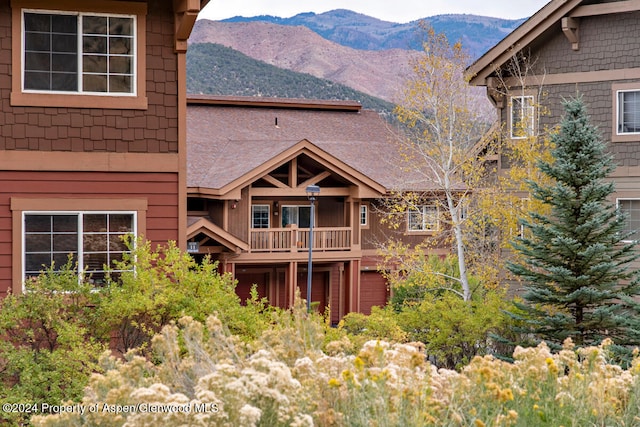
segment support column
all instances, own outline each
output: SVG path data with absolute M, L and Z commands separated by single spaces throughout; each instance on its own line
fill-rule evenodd
M 349 276 L 348 297 L 347 312 L 360 312 L 360 260 L 351 260 L 349 263 Z
M 286 308 L 293 306 L 295 297 L 295 293 L 297 286 L 297 277 L 298 269 L 297 262 L 290 262 L 287 267 L 286 280 L 285 288 L 287 297 L 286 298 Z

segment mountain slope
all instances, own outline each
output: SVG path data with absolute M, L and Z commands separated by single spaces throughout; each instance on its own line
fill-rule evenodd
M 393 109 L 393 105 L 382 100 L 354 90 L 349 87 L 326 80 L 320 79 L 307 74 L 298 73 L 273 66 L 251 58 L 233 49 L 212 43 L 192 43 L 187 52 L 187 93 L 225 95 L 320 99 L 357 100 L 366 108 L 388 113 Z
M 292 27 L 260 22 L 233 23 L 205 20 L 198 20 L 195 26 L 189 43 L 217 43 L 237 50 L 248 56 L 278 67 L 315 76 L 349 86 L 357 90 L 392 102 L 399 99 L 399 90 L 403 85 L 409 72 L 409 60 L 417 56 L 419 52 L 399 49 L 371 51 L 359 50 L 339 45 L 323 38 L 305 27 Z
M 262 22 L 290 26 L 303 26 L 315 32 L 324 38 L 345 46 L 357 49 L 374 50 L 382 50 L 394 48 L 421 50 L 421 39 L 417 31 L 417 21 L 402 24 L 385 21 L 344 9 L 339 9 L 319 14 L 311 13 L 302 13 L 289 18 L 282 18 L 264 15 L 255 17 L 234 17 L 221 22 Z M 460 41 L 473 58 L 477 58 L 498 42 L 524 21 L 525 19 L 511 20 L 464 14 L 451 14 L 426 17 L 422 20 L 434 28 L 435 32 L 446 34 L 451 43 Z

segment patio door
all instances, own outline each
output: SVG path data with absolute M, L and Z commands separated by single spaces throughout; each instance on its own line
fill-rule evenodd
M 282 220 L 281 226 L 284 227 L 291 224 L 296 224 L 300 228 L 310 228 L 310 206 L 299 206 L 283 206 L 282 209 L 281 222 Z

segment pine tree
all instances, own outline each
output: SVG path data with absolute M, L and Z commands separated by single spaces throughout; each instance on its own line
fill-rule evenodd
M 552 348 L 558 348 L 568 336 L 579 346 L 597 345 L 607 336 L 617 343 L 629 344 L 633 342 L 623 314 L 627 308 L 621 300 L 621 296 L 634 297 L 640 293 L 639 276 L 627 266 L 639 256 L 634 250 L 634 243 L 621 243 L 628 236 L 623 233 L 626 220 L 607 198 L 614 192 L 614 183 L 605 179 L 615 168 L 612 156 L 606 152 L 606 147 L 596 128 L 590 123 L 582 98 L 564 101 L 565 113 L 558 132 L 552 135 L 553 161 L 537 164 L 542 173 L 552 178 L 552 184 L 544 185 L 534 182 L 528 182 L 531 196 L 549 206 L 549 215 L 532 213 L 529 220 L 524 221 L 524 236 L 514 241 L 514 248 L 521 254 L 520 261 L 507 263 L 508 270 L 525 281 L 524 303 L 515 304 L 523 314 L 520 318 L 524 325 L 521 331 L 543 340 Z

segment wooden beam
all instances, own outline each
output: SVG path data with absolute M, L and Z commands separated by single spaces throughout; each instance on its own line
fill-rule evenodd
M 270 175 L 265 175 L 261 178 L 264 180 L 278 188 L 290 188 L 289 186 L 283 183 Z
M 286 188 L 277 188 L 251 187 L 251 197 L 302 197 L 307 198 L 306 187 Z M 352 189 L 349 187 L 328 187 L 326 188 L 322 187 L 320 196 L 340 196 L 345 197 L 352 194 Z
M 576 51 L 579 50 L 579 19 L 570 17 L 563 17 L 561 21 L 562 29 L 563 32 L 571 44 L 572 50 Z
M 299 188 L 305 188 L 309 185 L 317 184 L 317 183 L 330 176 L 332 172 L 326 171 L 323 172 L 306 180 L 297 186 Z
M 178 52 L 186 52 L 187 46 L 187 40 L 192 30 L 200 11 L 201 3 L 199 0 L 174 0 L 173 4 L 174 8 L 174 25 L 175 29 L 174 33 L 175 51 Z
M 600 15 L 620 13 L 639 11 L 640 9 L 640 0 L 628 0 L 624 1 L 621 1 L 598 4 L 580 6 L 574 9 L 568 16 L 573 18 L 580 17 L 596 16 Z

